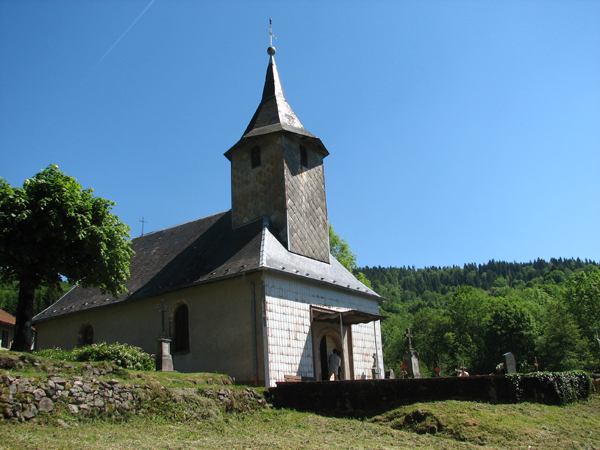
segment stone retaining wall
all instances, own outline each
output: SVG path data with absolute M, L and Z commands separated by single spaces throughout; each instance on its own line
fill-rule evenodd
M 222 386 L 210 386 L 201 391 L 197 389 L 170 389 L 163 386 L 135 385 L 124 385 L 117 379 L 102 380 L 98 377 L 72 376 L 65 378 L 58 376 L 48 376 L 45 380 L 41 378 L 30 378 L 5 374 L 0 377 L 0 424 L 2 417 L 13 422 L 21 422 L 33 420 L 40 412 L 51 413 L 61 409 L 81 418 L 104 416 L 124 416 L 133 412 L 140 414 L 156 412 L 157 408 L 162 406 L 167 410 L 172 410 L 175 403 L 185 403 L 187 395 L 202 396 L 213 410 L 218 409 L 228 412 L 242 411 L 265 406 L 265 400 L 251 388 L 236 390 L 225 386 L 223 381 L 218 381 Z M 183 409 L 182 418 L 201 417 L 203 413 L 193 410 L 194 405 Z M 208 379 L 207 384 L 212 384 L 212 380 Z

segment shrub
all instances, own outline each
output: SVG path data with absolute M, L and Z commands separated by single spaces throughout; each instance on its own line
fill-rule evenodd
M 155 370 L 155 364 L 154 356 L 144 352 L 141 348 L 119 343 L 110 344 L 104 343 L 92 344 L 87 346 L 79 347 L 69 351 L 58 348 L 43 350 L 38 353 L 39 355 L 57 359 L 62 359 L 70 361 L 108 361 L 126 369 L 149 370 Z
M 558 373 L 550 372 L 539 372 L 541 373 L 519 374 L 510 374 L 506 376 L 511 385 L 516 401 L 539 401 L 550 404 L 554 403 L 565 404 L 589 397 L 591 387 L 591 379 L 589 375 L 584 372 L 562 372 Z

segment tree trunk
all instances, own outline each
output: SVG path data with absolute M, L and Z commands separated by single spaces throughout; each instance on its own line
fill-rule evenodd
M 34 301 L 36 286 L 25 281 L 21 280 L 20 282 L 18 302 L 16 314 L 16 321 L 14 335 L 14 339 L 11 348 L 12 351 L 31 351 L 33 340 L 32 320 L 34 309 Z

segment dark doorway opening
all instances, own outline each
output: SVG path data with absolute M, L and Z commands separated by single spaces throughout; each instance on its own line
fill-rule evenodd
M 324 381 L 328 379 L 328 373 L 329 375 L 328 366 L 328 362 L 327 341 L 327 337 L 328 336 L 324 335 L 321 340 L 320 345 L 320 353 L 321 371 L 322 377 L 320 378 Z

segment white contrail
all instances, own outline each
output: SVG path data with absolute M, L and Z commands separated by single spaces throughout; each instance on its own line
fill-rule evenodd
M 151 0 L 149 3 L 138 16 L 125 31 L 106 52 L 98 61 L 93 67 L 88 74 L 79 84 L 75 89 L 75 93 L 77 93 L 83 85 L 91 76 L 95 71 L 101 63 L 110 53 L 117 45 L 123 38 L 139 20 L 155 1 L 156 0 Z M 52 117 L 41 129 L 39 132 L 43 132 L 48 126 L 54 122 L 55 118 L 56 117 Z M 64 109 L 64 107 L 60 109 Z
M 95 65 L 99 65 L 110 53 L 116 46 L 120 41 L 131 29 L 144 14 L 150 7 L 154 2 L 156 0 L 151 0 L 149 3 L 133 22 L 125 31 L 107 51 L 100 59 Z

